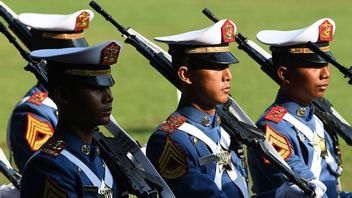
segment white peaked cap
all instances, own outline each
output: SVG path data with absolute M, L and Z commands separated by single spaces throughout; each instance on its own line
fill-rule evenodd
M 123 45 L 119 42 L 114 40 L 110 40 L 112 41 L 107 41 L 93 46 L 85 47 L 76 47 L 56 49 L 52 49 L 36 50 L 30 53 L 32 57 L 40 59 L 44 59 L 48 61 L 52 61 L 71 64 L 76 64 L 99 65 L 108 65 L 116 63 L 117 59 Z
M 311 25 L 305 28 L 300 29 L 296 30 L 285 31 L 275 30 L 264 30 L 257 33 L 257 39 L 264 44 L 276 46 L 286 46 L 299 44 L 303 44 L 309 42 L 328 41 L 332 40 L 332 36 L 335 32 L 335 27 L 336 29 L 335 23 L 332 19 L 328 18 L 322 18 Z M 331 32 L 327 32 L 327 38 L 324 38 L 324 31 L 333 31 Z M 326 28 L 326 26 L 327 25 L 330 27 Z M 321 27 L 325 25 L 325 28 Z
M 233 35 L 230 36 L 234 36 L 236 32 L 236 27 L 235 23 L 229 20 L 225 19 L 219 21 L 213 25 L 207 28 L 199 30 L 184 33 L 176 35 L 161 37 L 156 37 L 155 40 L 161 42 L 168 43 L 166 44 L 185 45 L 215 45 L 222 44 L 223 42 L 223 37 L 222 28 L 225 23 L 230 23 L 232 24 L 234 29 L 233 31 Z
M 34 29 L 40 30 L 53 31 L 77 31 L 82 30 L 88 28 L 89 24 L 94 17 L 94 13 L 90 10 L 81 10 L 74 13 L 66 15 L 56 14 L 51 14 L 29 13 L 23 13 L 18 16 L 19 21 L 30 27 Z M 77 19 L 81 17 L 81 19 Z

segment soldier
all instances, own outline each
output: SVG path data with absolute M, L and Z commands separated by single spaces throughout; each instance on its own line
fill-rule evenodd
M 48 93 L 45 87 L 39 82 L 29 90 L 21 101 L 16 106 L 10 118 L 7 132 L 8 146 L 11 154 L 13 153 L 14 160 L 20 172 L 22 172 L 25 164 L 32 154 L 42 146 L 53 134 L 54 129 L 57 123 L 57 108 L 54 102 L 48 97 Z M 51 48 L 76 47 L 84 47 L 88 46 L 83 31 L 88 28 L 90 22 L 94 16 L 93 12 L 89 10 L 81 10 L 74 13 L 67 15 L 41 14 L 25 13 L 19 15 L 18 20 L 30 28 L 31 36 L 32 34 L 30 46 L 26 46 L 32 50 Z
M 116 63 L 122 45 L 118 42 L 114 41 L 109 41 L 90 47 L 84 47 L 40 50 L 34 51 L 30 54 L 34 58 L 47 60 L 49 86 L 48 89 L 50 98 L 57 104 L 59 113 L 58 122 L 54 134 L 30 159 L 25 167 L 21 183 L 21 197 L 120 197 L 116 181 L 114 181 L 108 168 L 100 155 L 99 148 L 94 139 L 92 134 L 96 133 L 97 126 L 107 124 L 110 120 L 113 97 L 111 93 L 110 88 L 114 83 L 111 73 L 111 69 L 110 65 Z
M 330 73 L 327 61 L 309 49 L 307 45 L 308 42 L 314 42 L 323 52 L 331 54 L 329 44 L 332 39 L 335 31 L 335 24 L 333 20 L 324 17 L 308 27 L 303 29 L 287 31 L 281 31 L 271 30 L 261 31 L 256 35 L 259 41 L 270 46 L 274 66 L 277 70 L 278 76 L 281 82 L 279 91 L 275 101 L 264 113 L 257 123 L 258 127 L 263 129 L 267 138 L 291 167 L 293 171 L 310 181 L 315 187 L 316 197 L 343 197 L 349 194 L 341 192 L 339 180 L 342 171 L 339 157 L 334 149 L 332 138 L 324 129 L 322 122 L 314 114 L 311 104 L 313 100 L 322 97 L 327 89 L 329 83 Z M 304 196 L 297 186 L 287 183 L 287 179 L 279 172 L 253 151 L 249 149 L 248 154 L 248 162 L 253 181 L 253 191 L 259 196 L 276 190 L 276 197 L 300 197 Z
M 177 197 L 249 197 L 246 179 L 246 172 L 242 166 L 241 160 L 233 151 L 229 150 L 230 140 L 229 136 L 220 125 L 221 120 L 216 111 L 216 105 L 224 103 L 228 100 L 230 89 L 230 82 L 232 78 L 229 68 L 229 64 L 237 63 L 236 58 L 229 52 L 229 43 L 233 42 L 236 29 L 235 24 L 228 20 L 222 20 L 208 28 L 172 36 L 155 38 L 156 40 L 168 44 L 174 70 L 182 84 L 181 90 L 182 94 L 177 110 L 168 117 L 166 121 L 157 128 L 150 138 L 147 145 L 146 154 Z

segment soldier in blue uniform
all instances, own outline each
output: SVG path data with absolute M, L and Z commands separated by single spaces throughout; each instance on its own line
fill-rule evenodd
M 275 101 L 264 113 L 257 123 L 258 127 L 263 129 L 266 137 L 277 150 L 289 165 L 293 171 L 310 181 L 315 187 L 316 197 L 346 197 L 352 195 L 341 191 L 339 180 L 342 170 L 339 157 L 334 149 L 332 138 L 324 129 L 323 123 L 315 115 L 311 106 L 312 100 L 323 96 L 328 86 L 330 74 L 327 61 L 309 49 L 306 44 L 310 41 L 316 44 L 320 49 L 326 53 L 330 53 L 329 41 L 331 41 L 335 30 L 335 24 L 333 20 L 324 17 L 306 28 L 297 30 L 285 31 L 268 30 L 257 33 L 257 39 L 263 43 L 271 46 L 273 64 L 277 71 L 278 76 L 281 81 L 279 90 Z M 268 196 L 271 192 L 275 194 L 275 197 L 305 197 L 301 190 L 296 186 L 288 182 L 284 176 L 253 151 L 249 149 L 248 154 L 248 162 L 253 181 L 253 191 L 260 197 L 274 197 L 274 195 Z
M 107 124 L 110 120 L 113 98 L 110 88 L 114 83 L 111 73 L 111 69 L 110 65 L 116 63 L 122 45 L 115 41 L 107 41 L 91 47 L 81 47 L 57 49 L 36 50 L 31 53 L 32 58 L 47 60 L 49 86 L 48 89 L 50 97 L 57 104 L 59 113 L 58 122 L 53 136 L 30 158 L 25 167 L 21 182 L 21 197 L 109 197 L 120 197 L 116 182 L 113 178 L 108 168 L 100 155 L 99 148 L 93 137 L 97 130 L 97 126 Z
M 221 20 L 212 26 L 204 29 L 166 37 L 159 37 L 155 40 L 169 44 L 169 52 L 172 57 L 174 70 L 182 84 L 181 90 L 182 94 L 177 110 L 168 117 L 154 132 L 147 143 L 146 154 L 177 197 L 249 197 L 246 176 L 246 171 L 243 167 L 241 160 L 234 151 L 229 150 L 230 140 L 229 136 L 220 125 L 221 120 L 216 111 L 216 105 L 224 103 L 228 100 L 228 95 L 230 91 L 230 82 L 232 78 L 229 68 L 229 64 L 238 63 L 236 59 L 229 51 L 229 43 L 233 42 L 236 29 L 235 24 L 229 20 Z
M 21 101 L 16 106 L 10 118 L 7 131 L 8 146 L 11 154 L 13 153 L 14 160 L 20 172 L 22 172 L 25 164 L 32 154 L 42 146 L 53 134 L 54 129 L 57 123 L 57 108 L 54 102 L 48 97 L 48 93 L 45 87 L 39 82 L 29 90 Z M 25 13 L 18 15 L 18 20 L 30 28 L 32 36 L 30 46 L 26 46 L 32 50 L 52 48 L 75 47 L 84 47 L 88 46 L 83 33 L 84 29 L 88 28 L 90 22 L 94 15 L 92 11 L 88 10 L 81 10 L 74 13 L 67 15 L 39 14 L 31 13 Z

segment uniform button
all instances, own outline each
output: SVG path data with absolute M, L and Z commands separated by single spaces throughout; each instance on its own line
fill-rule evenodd
M 96 155 L 99 156 L 100 154 L 100 150 L 98 146 L 96 149 Z
M 198 140 L 195 136 L 193 139 L 194 144 L 197 144 L 198 142 Z

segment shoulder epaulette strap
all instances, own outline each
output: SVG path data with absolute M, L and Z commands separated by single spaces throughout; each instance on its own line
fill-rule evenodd
M 27 101 L 34 104 L 39 105 L 41 105 L 44 100 L 48 97 L 48 94 L 46 92 L 38 91 L 34 93 L 33 93 Z
M 65 148 L 65 144 L 62 140 L 58 140 L 54 138 L 50 138 L 43 146 L 40 152 L 48 155 L 54 157 L 58 156 L 64 149 Z
M 175 115 L 170 116 L 164 123 L 159 126 L 158 130 L 163 131 L 168 133 L 172 133 L 178 129 L 182 124 L 186 122 L 186 118 L 183 116 L 179 114 L 175 114 Z
M 284 116 L 287 112 L 287 111 L 284 107 L 276 106 L 272 108 L 271 109 L 267 114 L 266 114 L 264 118 L 267 120 L 273 121 L 273 122 L 277 123 L 281 121 Z

